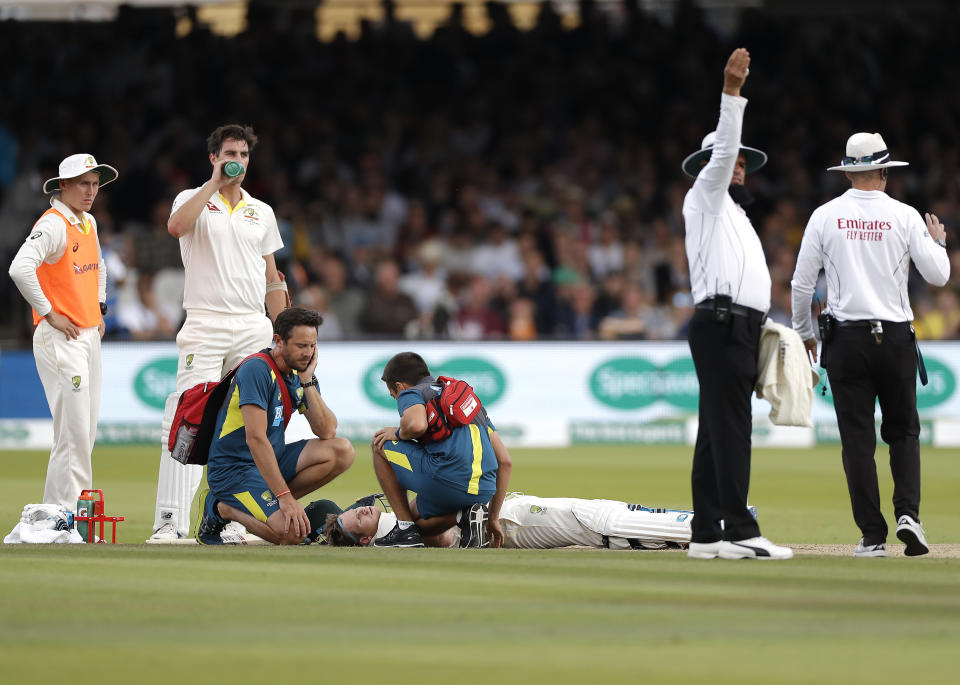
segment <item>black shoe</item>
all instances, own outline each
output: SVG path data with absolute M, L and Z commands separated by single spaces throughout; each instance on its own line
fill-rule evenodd
M 489 546 L 489 539 L 486 526 L 489 516 L 488 506 L 484 504 L 478 503 L 462 509 L 459 526 L 461 534 L 460 548 L 481 548 Z
M 408 526 L 406 529 L 400 529 L 399 524 L 395 524 L 395 526 L 385 535 L 374 540 L 373 545 L 376 547 L 394 547 L 411 548 L 424 546 L 419 528 L 415 525 Z

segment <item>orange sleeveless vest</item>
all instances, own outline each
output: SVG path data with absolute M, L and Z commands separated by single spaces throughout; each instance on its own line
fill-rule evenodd
M 54 264 L 43 262 L 37 270 L 37 277 L 44 294 L 50 302 L 54 311 L 67 316 L 81 328 L 96 327 L 102 322 L 98 296 L 98 281 L 99 255 L 97 233 L 91 230 L 85 234 L 73 228 L 65 216 L 52 207 L 42 217 L 52 213 L 58 215 L 66 225 L 66 248 L 60 260 Z M 35 325 L 43 318 L 33 311 L 33 320 Z

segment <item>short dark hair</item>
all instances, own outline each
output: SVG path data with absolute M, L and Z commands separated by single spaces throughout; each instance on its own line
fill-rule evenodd
M 289 340 L 292 335 L 293 329 L 298 326 L 310 326 L 316 329 L 321 325 L 323 320 L 321 315 L 316 311 L 299 307 L 290 307 L 282 311 L 277 317 L 274 323 L 274 333 L 280 336 L 283 341 Z
M 218 156 L 225 140 L 235 140 L 244 141 L 247 143 L 249 151 L 252 152 L 258 141 L 258 138 L 254 132 L 252 127 L 246 125 L 232 124 L 227 124 L 217 128 L 211 133 L 207 139 L 207 143 L 208 151 L 211 155 Z
M 410 385 L 414 385 L 424 377 L 430 375 L 429 369 L 421 356 L 413 352 L 403 352 L 397 354 L 389 360 L 385 366 L 381 379 L 392 388 L 397 381 Z
M 331 513 L 327 513 L 326 520 L 323 530 L 323 536 L 329 546 L 360 546 L 356 539 L 349 537 L 340 524 L 337 514 Z

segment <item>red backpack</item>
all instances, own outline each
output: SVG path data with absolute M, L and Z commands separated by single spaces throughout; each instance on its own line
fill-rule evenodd
M 229 372 L 218 382 L 208 382 L 200 383 L 183 392 L 180 396 L 168 439 L 168 446 L 174 459 L 180 463 L 202 465 L 207 464 L 218 414 L 229 390 L 233 378 L 242 364 L 253 358 L 260 358 L 267 362 L 276 376 L 283 404 L 284 426 L 288 425 L 292 412 L 292 404 L 288 389 L 276 364 L 270 354 L 263 352 L 258 352 L 247 357 Z
M 422 442 L 434 442 L 448 438 L 454 428 L 470 425 L 482 409 L 481 403 L 471 386 L 464 381 L 440 375 L 435 381 L 442 386 L 440 393 L 426 402 L 428 425 L 427 431 L 418 439 Z

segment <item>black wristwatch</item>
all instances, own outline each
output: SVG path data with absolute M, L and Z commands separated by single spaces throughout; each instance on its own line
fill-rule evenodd
M 316 377 L 317 376 L 313 376 L 310 381 L 304 382 L 300 385 L 305 389 L 309 387 L 313 387 L 318 389 L 318 381 Z
M 108 305 L 104 302 L 100 302 L 99 305 L 100 311 L 102 316 L 106 315 L 108 311 Z

